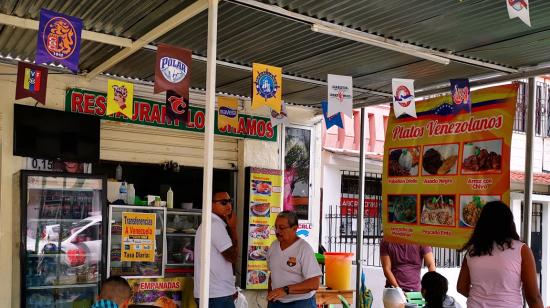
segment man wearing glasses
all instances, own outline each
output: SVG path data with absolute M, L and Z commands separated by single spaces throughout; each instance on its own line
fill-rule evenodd
M 227 192 L 214 192 L 212 199 L 212 210 L 211 241 L 210 264 L 209 307 L 214 308 L 235 308 L 234 301 L 236 293 L 235 280 L 233 273 L 233 266 L 236 262 L 238 254 L 237 245 L 236 222 L 236 215 L 233 215 L 232 208 L 232 200 Z M 200 248 L 202 225 L 196 231 L 194 258 L 194 296 L 198 306 L 199 303 L 200 281 L 200 264 L 202 261 L 200 253 Z
M 319 287 L 322 271 L 314 256 L 314 252 L 311 246 L 304 240 L 298 237 L 296 233 L 298 226 L 298 219 L 295 213 L 290 211 L 284 211 L 278 214 L 275 224 L 276 239 L 268 250 L 267 257 L 270 272 L 271 272 L 268 288 L 268 308 L 277 308 L 281 307 L 294 308 L 316 308 L 315 292 Z

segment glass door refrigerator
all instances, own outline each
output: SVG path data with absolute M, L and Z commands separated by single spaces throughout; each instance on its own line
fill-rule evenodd
M 106 215 L 106 181 L 104 177 L 81 174 L 58 173 L 34 171 L 22 171 L 18 174 L 20 195 L 21 225 L 21 243 L 20 250 L 21 272 L 21 307 L 90 307 L 98 293 L 100 280 L 105 277 L 106 241 L 102 241 L 106 228 L 104 223 Z

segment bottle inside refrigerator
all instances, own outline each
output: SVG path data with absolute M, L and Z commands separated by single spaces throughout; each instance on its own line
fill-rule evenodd
M 105 269 L 102 259 L 104 249 L 102 240 L 104 232 L 103 222 L 105 203 L 104 179 L 99 177 L 27 171 L 22 171 L 20 175 L 21 227 L 22 236 L 21 257 L 21 307 L 76 307 L 89 307 L 96 298 L 100 282 Z

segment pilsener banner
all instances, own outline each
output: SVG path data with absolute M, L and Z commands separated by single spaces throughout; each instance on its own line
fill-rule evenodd
M 383 190 L 383 217 L 384 237 L 390 242 L 413 243 L 438 247 L 461 248 L 469 238 L 477 222 L 482 208 L 489 201 L 500 200 L 509 205 L 510 173 L 510 155 L 512 128 L 514 120 L 517 91 L 517 85 L 505 85 L 472 92 L 471 113 L 452 105 L 456 102 L 449 96 L 440 97 L 418 102 L 416 106 L 418 118 L 407 117 L 396 119 L 392 111 L 389 118 L 384 153 Z

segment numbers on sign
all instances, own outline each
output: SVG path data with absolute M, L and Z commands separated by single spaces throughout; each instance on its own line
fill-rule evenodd
M 50 160 L 44 159 L 29 158 L 27 161 L 27 168 L 33 170 L 53 170 L 54 162 Z

